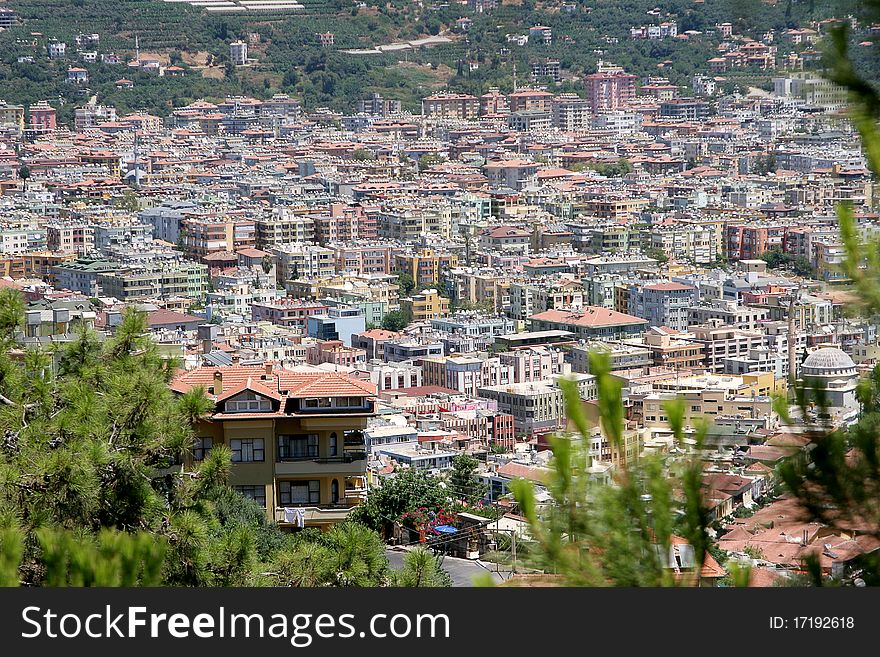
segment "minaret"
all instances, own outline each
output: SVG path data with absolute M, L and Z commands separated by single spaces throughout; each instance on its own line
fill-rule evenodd
M 517 89 L 516 65 L 514 61 L 513 66 L 513 93 L 516 93 Z
M 140 63 L 139 48 L 139 40 L 138 35 L 135 35 L 136 58 L 136 63 L 137 61 L 139 65 Z

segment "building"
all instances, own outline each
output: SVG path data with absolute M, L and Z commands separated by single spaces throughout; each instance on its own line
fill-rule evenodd
M 284 208 L 279 208 L 271 215 L 254 218 L 255 232 L 255 244 L 257 248 L 266 250 L 270 246 L 288 244 L 293 242 L 306 243 L 315 241 L 315 221 L 313 217 L 284 211 Z
M 408 321 L 412 322 L 425 321 L 433 318 L 444 317 L 449 314 L 450 303 L 448 298 L 441 296 L 436 288 L 422 290 L 422 292 L 400 300 L 401 310 Z
M 77 84 L 87 84 L 89 80 L 89 74 L 86 69 L 79 67 L 70 67 L 67 71 L 67 82 Z
M 323 313 L 307 316 L 307 334 L 320 340 L 339 341 L 347 347 L 352 347 L 352 335 L 365 332 L 366 323 L 364 312 L 358 308 L 347 306 L 330 307 Z
M 47 101 L 40 101 L 29 107 L 30 120 L 29 125 L 31 131 L 36 135 L 41 135 L 51 134 L 55 132 L 57 125 L 56 110 L 49 105 Z
M 277 265 L 277 280 L 279 284 L 289 286 L 290 282 L 300 279 L 313 279 L 330 278 L 335 275 L 335 253 L 333 249 L 319 246 L 315 244 L 297 243 L 291 243 L 273 246 L 267 249 L 272 255 Z
M 81 131 L 93 128 L 103 123 L 111 123 L 117 121 L 117 115 L 115 107 L 90 103 L 74 110 L 74 123 L 77 131 Z
M 578 338 L 588 340 L 596 339 L 615 340 L 627 338 L 642 333 L 649 324 L 648 320 L 605 308 L 592 306 L 586 306 L 580 309 L 566 310 L 550 310 L 533 315 L 529 319 L 532 331 L 559 330 L 570 332 Z
M 625 344 L 635 347 L 650 350 L 654 366 L 679 370 L 702 369 L 704 361 L 704 344 L 692 341 L 686 336 L 665 327 L 650 327 L 641 339 L 625 339 Z
M 248 43 L 241 41 L 235 41 L 230 44 L 230 60 L 234 66 L 242 66 L 248 64 Z
M 458 266 L 459 259 L 456 253 L 436 251 L 432 249 L 422 249 L 415 252 L 395 251 L 393 255 L 393 270 L 398 273 L 404 273 L 411 276 L 416 286 L 437 284 L 443 278 L 443 274 Z
M 275 325 L 293 328 L 302 334 L 306 334 L 307 320 L 313 315 L 323 315 L 329 310 L 329 306 L 321 303 L 291 298 L 284 298 L 270 301 L 255 302 L 251 304 L 251 318 L 254 322 L 267 321 Z
M 402 104 L 400 100 L 386 99 L 378 93 L 372 93 L 371 95 L 358 101 L 357 111 L 361 114 L 366 114 L 370 116 L 385 117 L 396 114 L 400 114 L 402 110 Z
M 422 115 L 428 117 L 462 119 L 466 120 L 475 119 L 479 116 L 480 100 L 474 96 L 467 94 L 442 93 L 426 97 L 422 101 Z
M 321 47 L 331 47 L 335 45 L 335 37 L 334 33 L 330 32 L 324 33 L 317 33 L 316 35 L 318 43 Z
M 827 415 L 833 420 L 848 424 L 856 420 L 861 408 L 857 393 L 859 377 L 855 364 L 848 354 L 835 347 L 823 347 L 810 353 L 801 365 L 801 375 L 799 383 L 804 386 L 808 400 L 816 404 L 825 403 L 827 408 L 816 408 L 818 413 Z
M 336 373 L 308 373 L 283 370 L 268 364 L 263 367 L 201 367 L 179 374 L 169 385 L 175 393 L 182 394 L 200 385 L 214 404 L 214 408 L 196 427 L 196 443 L 186 460 L 200 463 L 215 446 L 224 445 L 232 451 L 230 485 L 265 509 L 267 517 L 284 528 L 303 527 L 325 527 L 346 519 L 350 511 L 363 499 L 366 489 L 367 449 L 363 433 L 374 412 L 375 385 Z
M 507 159 L 494 161 L 487 163 L 484 168 L 491 189 L 504 189 L 519 190 L 526 186 L 534 181 L 538 170 L 538 164 L 529 160 L 517 159 Z
M 710 106 L 708 102 L 692 98 L 672 98 L 661 102 L 659 113 L 660 117 L 678 121 L 699 121 L 708 118 L 710 111 Z
M 689 309 L 697 301 L 697 289 L 691 286 L 673 282 L 664 282 L 645 285 L 630 285 L 628 295 L 628 314 L 646 319 L 653 326 L 665 326 L 680 331 L 687 330 L 689 323 Z
M 535 61 L 531 63 L 531 75 L 533 79 L 538 80 L 542 78 L 549 78 L 556 83 L 561 82 L 561 70 L 560 61 L 557 59 L 546 58 L 546 59 Z
M 636 76 L 625 72 L 622 68 L 606 65 L 600 63 L 599 70 L 595 73 L 585 76 L 586 95 L 591 111 L 595 114 L 618 110 L 635 97 L 636 93 L 635 88 Z
M 763 334 L 758 332 L 742 330 L 733 326 L 725 326 L 718 320 L 711 320 L 707 325 L 691 327 L 690 331 L 694 337 L 688 339 L 693 342 L 702 344 L 704 349 L 704 365 L 707 372 L 719 374 L 727 371 L 726 363 L 727 359 L 748 358 L 750 353 L 759 348 L 765 347 L 766 341 Z
M 565 93 L 554 97 L 552 104 L 552 127 L 565 131 L 579 131 L 589 129 L 591 124 L 591 108 L 588 99 L 580 97 L 572 93 Z
M 25 125 L 25 111 L 23 106 L 9 104 L 5 101 L 0 101 L 0 127 L 13 128 L 19 131 L 24 131 Z
M 5 6 L 0 8 L 0 29 L 8 29 L 15 26 L 19 21 L 18 15 L 14 9 Z

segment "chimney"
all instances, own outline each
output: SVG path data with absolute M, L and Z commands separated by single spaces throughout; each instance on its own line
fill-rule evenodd
M 218 396 L 222 393 L 223 389 L 222 378 L 222 373 L 217 369 L 214 374 L 214 381 L 213 385 L 214 395 Z
M 273 364 L 271 361 L 267 361 L 264 365 L 265 369 L 265 379 L 267 380 L 272 377 L 273 371 Z

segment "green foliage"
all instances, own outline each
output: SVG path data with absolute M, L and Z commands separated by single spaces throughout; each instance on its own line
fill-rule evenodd
M 578 586 L 666 586 L 697 583 L 692 573 L 676 578 L 665 563 L 675 531 L 694 547 L 696 563 L 694 572 L 699 573 L 709 542 L 707 533 L 708 515 L 702 500 L 700 463 L 698 459 L 684 461 L 677 472 L 669 471 L 660 456 L 647 456 L 635 465 L 628 465 L 613 485 L 593 479 L 589 429 L 574 382 L 562 380 L 567 415 L 576 432 L 551 437 L 553 454 L 552 469 L 545 485 L 553 500 L 548 509 L 539 513 L 533 484 L 525 480 L 512 481 L 511 487 L 536 543 L 532 558 L 535 567 L 561 576 L 566 584 Z M 590 353 L 590 369 L 597 377 L 599 413 L 603 435 L 613 444 L 621 446 L 623 439 L 623 410 L 620 381 L 611 376 L 607 353 Z M 676 415 L 676 407 L 670 405 L 671 425 L 679 443 L 683 437 L 683 408 Z
M 588 164 L 587 167 L 606 177 L 621 177 L 633 171 L 633 167 L 630 161 L 625 158 L 621 158 L 615 163 L 604 163 Z
M 408 323 L 404 314 L 402 311 L 396 310 L 398 311 L 391 311 L 385 314 L 382 320 L 382 328 L 389 331 L 400 331 L 406 327 Z
M 275 552 L 269 566 L 269 583 L 278 586 L 314 587 L 322 586 L 372 587 L 385 584 L 391 575 L 384 552 L 384 546 L 377 533 L 356 522 L 347 522 L 334 526 L 329 532 L 323 533 L 316 530 L 306 530 L 287 538 L 283 547 Z
M 424 508 L 428 511 L 437 511 L 446 507 L 450 499 L 450 495 L 442 482 L 422 471 L 415 469 L 408 469 L 384 479 L 382 485 L 371 490 L 366 501 L 356 508 L 351 515 L 352 519 L 370 528 L 381 531 L 397 521 L 405 513 Z
M 394 272 L 398 277 L 399 293 L 401 297 L 407 297 L 414 289 L 416 285 L 412 275 L 406 272 Z
M 453 458 L 451 471 L 448 476 L 448 485 L 451 492 L 454 497 L 469 504 L 474 504 L 483 499 L 487 491 L 486 485 L 481 481 L 477 475 L 479 462 L 473 457 L 465 453 L 460 453 Z
M 663 250 L 659 248 L 651 248 L 646 250 L 645 251 L 645 255 L 650 258 L 656 260 L 658 265 L 663 265 L 669 262 L 669 258 Z
M 403 566 L 400 570 L 395 572 L 392 581 L 395 586 L 415 588 L 433 588 L 448 587 L 452 585 L 451 577 L 442 567 L 442 557 L 432 554 L 427 548 L 418 547 L 406 553 Z
M 760 258 L 765 261 L 769 269 L 790 268 L 795 275 L 813 278 L 817 278 L 817 272 L 815 268 L 809 260 L 803 256 L 792 256 L 776 249 L 774 249 L 761 254 Z

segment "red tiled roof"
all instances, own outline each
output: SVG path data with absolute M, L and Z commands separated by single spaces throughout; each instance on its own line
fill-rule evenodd
M 165 309 L 158 309 L 147 314 L 147 322 L 150 327 L 163 326 L 173 324 L 186 324 L 194 322 L 204 322 L 202 318 L 195 316 Z
M 605 308 L 592 306 L 585 306 L 582 311 L 577 312 L 558 310 L 550 310 L 530 316 L 530 319 L 535 320 L 592 328 L 610 326 L 637 324 L 648 324 L 648 320 Z
M 330 397 L 347 396 L 360 397 L 376 395 L 377 390 L 375 385 L 335 372 L 296 372 L 275 367 L 268 375 L 264 367 L 235 365 L 219 367 L 200 367 L 180 374 L 173 379 L 170 385 L 171 389 L 177 392 L 186 392 L 199 385 L 208 390 L 214 385 L 215 375 L 220 374 L 223 390 L 243 390 L 250 380 L 250 385 L 259 385 L 268 389 L 280 390 L 281 398 Z M 216 399 L 215 395 L 209 393 L 209 397 Z
M 521 478 L 541 483 L 547 478 L 548 472 L 545 468 L 537 468 L 511 462 L 502 466 L 497 469 L 497 474 L 515 478 Z

